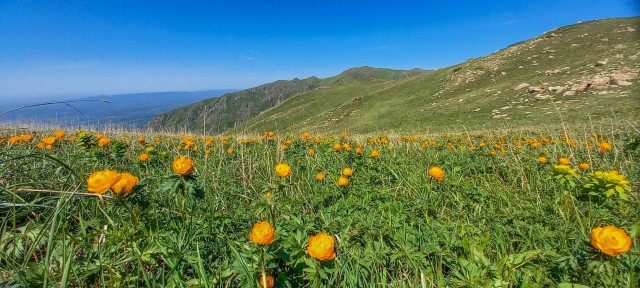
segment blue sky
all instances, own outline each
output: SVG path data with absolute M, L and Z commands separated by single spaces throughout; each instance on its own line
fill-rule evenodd
M 431 69 L 452 65 L 473 57 L 478 57 L 561 26 L 594 19 L 640 15 L 639 1 L 388 1 L 70 1 L 1 0 L 0 5 L 0 99 L 85 96 L 104 94 L 180 90 L 187 91 L 230 88 L 248 88 L 280 79 L 332 76 L 352 67 L 369 66 L 402 69 L 420 68 Z

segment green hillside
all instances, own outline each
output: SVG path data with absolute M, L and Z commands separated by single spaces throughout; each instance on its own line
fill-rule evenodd
M 489 55 L 418 76 L 387 82 L 363 79 L 321 89 L 314 89 L 291 98 L 280 105 L 264 112 L 237 128 L 241 131 L 255 132 L 277 130 L 287 132 L 311 131 L 334 132 L 346 129 L 354 133 L 377 131 L 422 132 L 450 129 L 492 129 L 503 126 L 558 125 L 563 122 L 583 122 L 587 125 L 607 119 L 626 120 L 637 123 L 640 118 L 640 85 L 638 81 L 640 70 L 640 17 L 601 20 L 566 26 L 546 33 L 536 38 L 515 44 Z
M 222 132 L 254 117 L 261 112 L 280 104 L 292 96 L 317 89 L 327 89 L 358 81 L 368 81 L 374 78 L 377 82 L 392 81 L 422 74 L 428 71 L 419 69 L 407 70 L 397 70 L 366 67 L 349 69 L 338 75 L 324 79 L 313 77 L 305 79 L 281 80 L 245 90 L 226 94 L 220 97 L 205 100 L 161 114 L 149 122 L 149 127 L 158 130 L 187 131 L 197 132 L 216 133 Z

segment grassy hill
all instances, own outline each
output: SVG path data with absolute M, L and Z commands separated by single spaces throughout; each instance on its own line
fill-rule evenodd
M 305 79 L 281 80 L 238 92 L 225 94 L 221 97 L 209 99 L 170 111 L 166 113 L 159 115 L 149 122 L 149 127 L 158 130 L 165 130 L 192 131 L 212 133 L 222 132 L 246 121 L 256 116 L 261 112 L 278 105 L 293 96 L 318 89 L 322 90 L 356 82 L 373 80 L 377 82 L 392 81 L 422 74 L 428 71 L 419 69 L 407 70 L 397 70 L 367 67 L 361 67 L 347 70 L 338 75 L 324 79 L 313 77 Z
M 452 128 L 491 129 L 501 126 L 522 126 L 546 124 L 557 126 L 561 121 L 586 124 L 606 119 L 628 120 L 637 123 L 640 118 L 640 85 L 638 81 L 640 68 L 640 17 L 599 20 L 562 27 L 526 41 L 515 44 L 489 55 L 418 76 L 387 82 L 363 79 L 321 89 L 315 89 L 298 95 L 246 122 L 236 129 L 252 132 L 277 130 L 285 132 L 313 131 L 334 132 L 346 129 L 355 133 L 378 131 L 416 132 L 441 131 Z

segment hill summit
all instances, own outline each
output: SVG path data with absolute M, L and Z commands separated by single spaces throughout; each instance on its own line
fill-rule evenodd
M 392 81 L 422 74 L 428 71 L 420 69 L 406 70 L 397 70 L 364 66 L 362 67 L 349 69 L 335 76 L 323 79 L 316 77 L 311 77 L 304 79 L 281 80 L 237 92 L 224 94 L 220 97 L 208 99 L 183 107 L 175 109 L 159 115 L 149 122 L 149 127 L 156 130 L 169 129 L 184 131 L 215 133 L 223 132 L 247 121 L 266 110 L 277 106 L 291 97 L 297 95 L 317 89 L 328 89 L 349 83 L 368 80 L 377 82 Z
M 318 89 L 302 93 L 244 123 L 237 130 L 252 132 L 277 130 L 281 132 L 336 132 L 346 130 L 355 133 L 369 133 L 379 131 L 395 131 L 405 133 L 419 133 L 466 129 L 496 129 L 504 126 L 513 127 L 546 125 L 557 128 L 562 122 L 582 123 L 586 126 L 612 119 L 637 123 L 640 118 L 640 86 L 638 82 L 640 68 L 640 17 L 591 21 L 559 28 L 532 39 L 515 44 L 484 57 L 470 59 L 462 63 L 412 77 L 382 82 L 362 80 L 327 89 Z

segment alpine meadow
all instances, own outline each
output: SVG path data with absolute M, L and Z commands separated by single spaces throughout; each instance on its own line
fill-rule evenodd
M 0 287 L 506 287 L 640 287 L 640 17 L 602 19 L 564 26 L 489 54 L 444 68 L 401 70 L 363 66 L 329 77 L 282 80 L 200 101 L 171 110 L 155 102 L 154 111 L 169 111 L 136 119 L 150 120 L 144 129 L 127 130 L 114 127 L 67 127 L 0 122 Z M 145 110 L 145 106 L 120 105 L 127 110 Z

